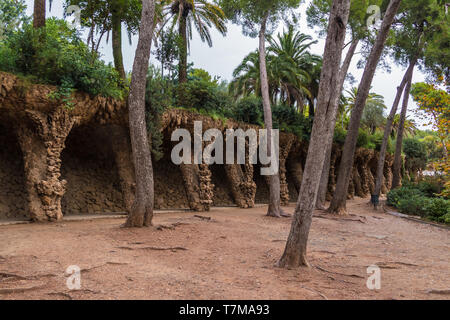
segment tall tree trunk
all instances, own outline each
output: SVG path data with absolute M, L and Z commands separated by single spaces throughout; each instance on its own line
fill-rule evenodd
M 351 170 L 353 165 L 359 128 L 363 112 L 375 72 L 387 38 L 389 33 L 390 28 L 402 0 L 391 0 L 386 12 L 375 43 L 372 49 L 369 57 L 359 86 L 355 103 L 350 119 L 349 128 L 343 150 L 343 153 L 339 169 L 338 177 L 335 191 L 330 205 L 329 212 L 340 214 L 346 214 L 346 203 Z
M 411 90 L 413 71 L 412 69 L 408 76 L 407 85 L 406 83 L 403 99 L 402 109 L 401 112 L 399 126 L 397 134 L 396 148 L 395 151 L 393 167 L 393 178 L 392 187 L 393 189 L 400 186 L 401 182 L 401 174 L 402 156 L 401 158 L 402 151 L 402 147 L 404 128 L 409 99 L 409 94 Z
M 129 119 L 130 133 L 135 171 L 136 183 L 136 195 L 132 208 L 125 225 L 127 227 L 140 227 L 152 225 L 154 202 L 154 186 L 152 162 L 146 123 L 145 112 L 145 96 L 146 78 L 149 62 L 154 23 L 155 5 L 155 0 L 142 0 L 142 13 L 140 27 L 139 38 L 134 61 L 128 102 L 129 110 Z
M 112 10 L 112 44 L 114 63 L 115 68 L 118 72 L 121 78 L 124 80 L 126 79 L 125 69 L 123 64 L 122 43 L 122 31 L 121 20 L 118 12 L 115 12 L 118 10 Z
M 326 145 L 326 154 L 323 171 L 321 177 L 316 203 L 316 208 L 321 210 L 325 209 L 326 197 L 328 189 L 329 175 L 330 172 L 331 156 L 333 144 L 333 135 Z M 346 76 L 348 72 L 349 67 L 360 39 L 353 39 L 340 70 L 340 80 L 339 91 L 335 91 L 338 95 L 337 100 L 337 106 L 333 106 L 338 109 L 340 97 L 344 86 Z M 336 126 L 337 117 L 336 116 L 332 127 Z M 336 97 L 333 98 L 336 99 Z
M 34 6 L 33 23 L 33 27 L 36 28 L 44 27 L 46 24 L 45 20 L 46 18 L 46 0 L 34 0 Z
M 386 123 L 383 140 L 381 146 L 377 167 L 377 173 L 375 185 L 374 195 L 379 196 L 381 192 L 383 178 L 384 176 L 384 167 L 387 148 L 390 134 L 391 136 L 393 122 L 395 117 L 402 94 L 408 81 L 410 75 L 413 71 L 415 65 L 418 59 L 413 59 L 415 60 L 411 60 L 410 64 L 404 76 L 400 85 L 397 89 L 397 91 L 395 99 Z
M 349 14 L 350 0 L 334 0 L 330 14 L 328 29 L 323 61 L 316 112 L 302 182 L 291 228 L 284 252 L 278 263 L 279 267 L 294 268 L 301 266 L 308 266 L 306 255 L 308 238 L 314 207 L 324 163 L 326 150 L 323 145 L 327 143 L 334 131 L 333 123 L 337 113 L 336 93 L 339 89 L 340 80 L 339 71 L 346 30 Z
M 181 48 L 179 48 L 180 52 L 179 63 L 179 84 L 187 82 L 187 25 L 184 5 L 184 1 L 180 1 L 179 8 L 179 34 L 181 38 L 182 42 Z
M 261 23 L 261 28 L 259 34 L 259 52 L 260 68 L 261 90 L 263 104 L 265 128 L 267 131 L 267 153 L 270 159 L 273 151 L 272 148 L 272 113 L 270 100 L 268 79 L 266 65 L 265 38 L 267 19 L 268 21 L 269 14 L 267 11 Z M 281 217 L 283 213 L 281 209 L 280 190 L 280 182 L 279 171 L 276 174 L 269 176 L 269 205 L 267 215 L 274 217 Z

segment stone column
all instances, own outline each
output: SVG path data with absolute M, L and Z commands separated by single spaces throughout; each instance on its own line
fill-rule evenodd
M 386 156 L 384 168 L 384 175 L 385 183 L 387 191 L 391 190 L 392 186 L 393 174 L 392 169 L 394 157 L 390 154 L 386 154 Z
M 242 170 L 242 165 L 236 164 L 225 164 L 225 170 L 230 183 L 232 194 L 236 205 L 242 208 L 253 208 L 255 204 L 256 188 L 256 184 L 253 180 L 253 165 L 249 162 L 247 157 L 246 159 L 245 170 Z
M 190 209 L 196 211 L 209 211 L 212 203 L 214 186 L 211 182 L 211 172 L 208 165 L 202 164 L 203 165 L 187 164 L 181 164 L 180 167 L 189 203 Z
M 132 158 L 132 153 L 131 144 L 129 138 L 129 134 L 126 128 L 119 126 L 112 126 L 108 132 L 118 172 L 124 205 L 126 209 L 127 213 L 129 213 L 132 207 L 135 197 L 136 188 L 134 166 Z
M 280 200 L 282 206 L 288 206 L 290 198 L 289 195 L 289 191 L 287 178 L 286 161 L 288 157 L 294 142 L 294 136 L 289 136 L 284 144 L 280 143 L 279 162 L 280 187 Z
M 296 159 L 292 157 L 291 157 L 289 161 L 287 163 L 288 169 L 292 176 L 294 181 L 293 182 L 296 190 L 298 194 L 300 191 L 302 181 L 303 173 L 303 168 L 300 159 Z
M 36 111 L 26 110 L 26 121 L 21 122 L 16 128 L 19 143 L 21 147 L 24 159 L 24 166 L 26 181 L 26 187 L 28 195 L 28 210 L 32 221 L 58 221 L 62 219 L 61 200 L 66 190 L 66 185 L 67 181 L 59 179 L 61 175 L 60 171 L 61 165 L 61 153 L 65 147 L 65 141 L 73 126 L 76 120 L 70 113 L 68 109 L 60 107 L 52 113 L 46 114 Z

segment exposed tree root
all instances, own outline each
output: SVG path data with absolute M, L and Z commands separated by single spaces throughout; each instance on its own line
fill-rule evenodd
M 151 247 L 139 247 L 135 248 L 131 247 L 118 247 L 119 249 L 128 250 L 147 250 L 164 251 L 170 251 L 174 252 L 179 251 L 187 251 L 188 249 L 184 247 L 155 247 L 149 246 Z
M 390 261 L 388 262 L 379 262 L 374 265 L 376 265 L 380 267 L 395 269 L 399 269 L 398 268 L 391 265 L 400 265 L 414 267 L 424 267 L 414 264 L 402 262 Z
M 41 283 L 41 284 L 29 286 L 21 287 L 2 288 L 0 288 L 0 294 L 20 293 L 22 292 L 35 290 L 42 289 L 46 285 L 45 283 Z
M 449 295 L 450 293 L 450 289 L 431 289 L 427 291 L 428 294 L 432 294 Z
M 0 277 L 9 278 L 15 278 L 21 280 L 27 280 L 29 279 L 25 277 L 20 275 L 10 273 L 0 272 Z
M 50 292 L 52 293 L 48 293 L 48 295 L 53 295 L 51 296 L 57 295 L 55 296 L 60 296 L 70 299 L 68 300 L 73 300 L 72 296 L 70 294 L 63 292 Z
M 213 218 L 209 217 L 198 215 L 194 215 L 195 218 L 198 218 L 205 221 L 211 221 L 212 219 Z
M 175 230 L 177 226 L 186 225 L 190 225 L 187 223 L 179 222 L 168 225 L 160 225 L 156 226 L 156 229 L 160 231 L 162 231 L 166 229 L 169 230 Z
M 330 271 L 319 266 L 313 266 L 317 269 L 324 272 L 329 273 L 341 275 L 349 277 L 364 279 L 364 277 L 359 275 L 353 274 L 348 274 L 342 273 L 331 271 Z
M 317 291 L 304 286 L 299 285 L 301 286 L 300 287 L 304 289 L 312 292 L 320 296 L 325 300 L 328 300 L 328 298 L 323 294 Z
M 341 216 L 328 214 L 324 215 L 320 214 L 317 214 L 313 215 L 313 218 L 317 218 L 333 220 L 340 221 L 351 221 L 363 223 L 367 223 L 365 221 L 365 217 L 361 216 L 357 216 L 360 217 L 355 219 L 350 216 L 351 215 Z

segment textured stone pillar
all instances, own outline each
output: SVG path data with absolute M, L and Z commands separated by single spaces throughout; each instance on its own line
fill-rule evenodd
M 386 154 L 386 158 L 384 168 L 384 172 L 385 184 L 387 191 L 391 190 L 392 186 L 393 175 L 392 168 L 394 159 L 393 155 L 389 154 Z
M 253 165 L 249 163 L 248 159 L 247 157 L 245 166 L 245 170 L 242 170 L 242 165 L 236 164 L 225 165 L 225 171 L 229 180 L 233 197 L 236 205 L 242 208 L 253 208 L 255 204 L 256 188 L 256 184 L 253 180 Z
M 134 166 L 132 158 L 132 151 L 128 131 L 126 128 L 119 126 L 114 126 L 108 131 L 112 149 L 114 155 L 116 166 L 117 166 L 121 189 L 123 197 L 123 201 L 127 212 L 129 213 L 132 207 L 135 197 L 136 188 Z
M 214 194 L 214 184 L 212 184 L 212 173 L 207 164 L 200 164 L 199 167 L 199 187 L 200 203 L 202 206 L 202 211 L 209 211 L 213 202 Z
M 294 142 L 294 136 L 288 136 L 286 141 L 280 141 L 279 164 L 280 186 L 280 200 L 282 206 L 288 206 L 290 198 L 289 197 L 289 191 L 287 178 L 286 161 L 288 157 Z
M 26 121 L 19 123 L 16 129 L 19 143 L 21 147 L 24 159 L 24 166 L 26 181 L 26 187 L 28 195 L 28 207 L 30 218 L 34 221 L 57 221 L 62 219 L 61 200 L 66 190 L 66 185 L 67 181 L 59 179 L 61 175 L 60 171 L 61 165 L 61 153 L 65 147 L 65 141 L 74 124 L 76 119 L 70 115 L 70 110 L 60 107 L 52 113 L 46 114 L 36 111 L 27 111 L 27 116 Z
M 303 168 L 300 159 L 298 159 L 291 157 L 287 164 L 288 169 L 293 179 L 294 186 L 298 194 L 300 191 L 303 174 Z
M 189 203 L 190 209 L 196 211 L 209 211 L 213 201 L 214 191 L 214 186 L 211 182 L 211 172 L 208 165 L 204 164 L 200 165 L 190 164 L 181 164 L 180 167 Z
M 354 164 L 358 169 L 358 173 L 359 173 L 362 192 L 359 196 L 361 197 L 365 197 L 369 195 L 370 193 L 369 184 L 368 161 L 369 161 L 368 157 L 369 155 L 368 150 L 360 148 L 356 151 L 356 155 Z
M 359 197 L 365 197 L 366 195 L 364 192 L 361 181 L 361 178 L 358 169 L 357 165 L 355 164 L 353 168 L 352 181 L 353 181 L 354 189 L 354 194 Z

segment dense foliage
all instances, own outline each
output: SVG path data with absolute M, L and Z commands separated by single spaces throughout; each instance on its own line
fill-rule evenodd
M 67 98 L 71 91 L 77 89 L 93 95 L 98 95 L 120 99 L 123 98 L 124 91 L 117 73 L 111 65 L 106 65 L 97 54 L 91 52 L 87 46 L 82 41 L 74 30 L 70 28 L 65 21 L 52 18 L 47 20 L 46 28 L 34 29 L 30 23 L 24 24 L 19 30 L 9 35 L 0 45 L 0 70 L 24 76 L 33 81 L 62 87 L 55 97 Z
M 401 212 L 406 214 L 417 215 L 427 219 L 448 224 L 450 224 L 450 200 L 447 198 L 437 196 L 441 193 L 444 186 L 441 180 L 430 177 L 416 184 L 411 183 L 407 183 L 402 187 L 390 191 L 387 198 L 388 204 L 394 206 Z

